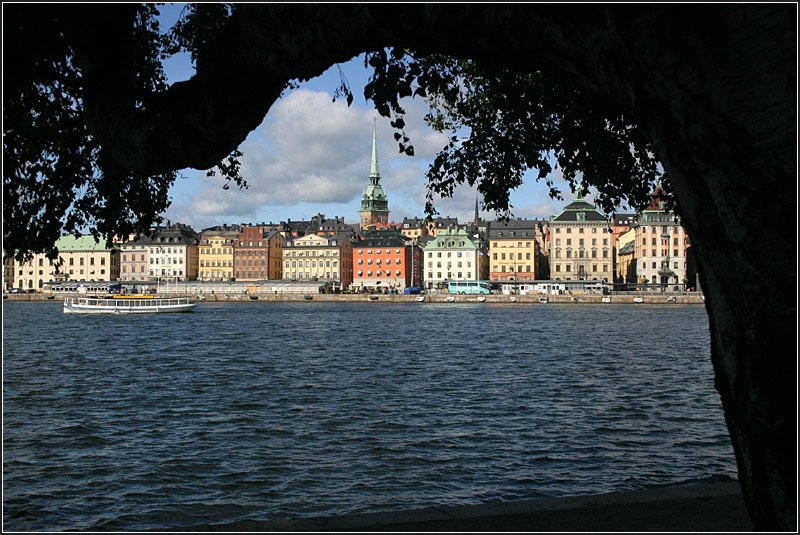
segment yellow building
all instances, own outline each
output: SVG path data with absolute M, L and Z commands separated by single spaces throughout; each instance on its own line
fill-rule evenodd
M 632 228 L 619 236 L 617 240 L 615 265 L 616 263 L 615 282 L 626 282 L 633 283 L 637 282 L 636 273 L 635 243 L 637 232 L 635 228 Z
M 536 280 L 542 278 L 540 264 L 541 248 L 544 240 L 543 231 L 543 223 L 539 221 L 521 219 L 523 220 L 510 220 L 506 222 L 493 222 L 490 227 L 489 234 L 489 259 L 490 263 L 489 278 L 493 281 L 505 281 Z
M 119 277 L 119 250 L 115 247 L 108 250 L 102 237 L 98 244 L 91 235 L 76 237 L 70 235 L 59 238 L 55 244 L 59 252 L 58 264 L 60 266 L 57 273 L 55 263 L 41 253 L 34 255 L 31 261 L 23 263 L 14 260 L 13 274 L 15 287 L 24 289 L 45 290 L 49 283 L 57 281 L 74 281 L 83 282 L 116 281 Z
M 198 279 L 204 281 L 227 281 L 235 277 L 235 261 L 234 246 L 243 228 L 236 226 L 224 225 L 209 228 L 202 231 L 198 251 Z
M 609 230 L 609 220 L 592 205 L 585 201 L 581 190 L 578 190 L 574 201 L 565 207 L 561 213 L 550 220 L 550 278 L 554 280 L 585 280 L 613 282 L 613 266 L 612 245 L 613 233 Z
M 353 279 L 353 255 L 352 238 L 346 234 L 339 234 L 322 236 L 313 234 L 303 236 L 288 240 L 283 250 L 283 275 L 286 280 L 329 282 L 338 290 L 349 287 Z

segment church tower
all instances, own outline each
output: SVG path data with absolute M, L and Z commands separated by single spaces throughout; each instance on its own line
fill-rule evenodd
M 380 175 L 378 169 L 376 131 L 376 120 L 373 118 L 373 137 L 371 170 L 369 178 L 369 183 L 363 190 L 360 213 L 361 215 L 360 225 L 362 230 L 368 226 L 375 223 L 388 223 L 388 217 L 389 213 L 388 204 L 388 198 L 380 183 Z

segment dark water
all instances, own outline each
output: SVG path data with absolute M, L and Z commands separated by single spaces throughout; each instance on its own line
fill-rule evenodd
M 374 303 L 202 304 L 194 314 L 127 316 L 63 315 L 59 303 L 3 303 L 3 472 L 4 530 L 140 530 L 216 524 L 248 519 L 275 519 L 480 503 L 623 490 L 736 476 L 735 466 L 709 359 L 708 323 L 703 306 L 593 305 L 386 304 Z

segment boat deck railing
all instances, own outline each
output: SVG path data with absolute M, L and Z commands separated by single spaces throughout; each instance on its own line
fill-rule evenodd
M 65 306 L 81 305 L 102 307 L 119 308 L 133 308 L 148 307 L 146 308 L 186 305 L 194 303 L 190 298 L 169 298 L 137 299 L 125 299 L 81 297 L 67 297 L 64 302 Z

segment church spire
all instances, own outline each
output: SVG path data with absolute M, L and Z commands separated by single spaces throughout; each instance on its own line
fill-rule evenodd
M 377 152 L 376 129 L 376 118 L 373 118 L 373 133 L 372 156 L 372 160 L 371 167 L 370 178 L 379 177 Z

